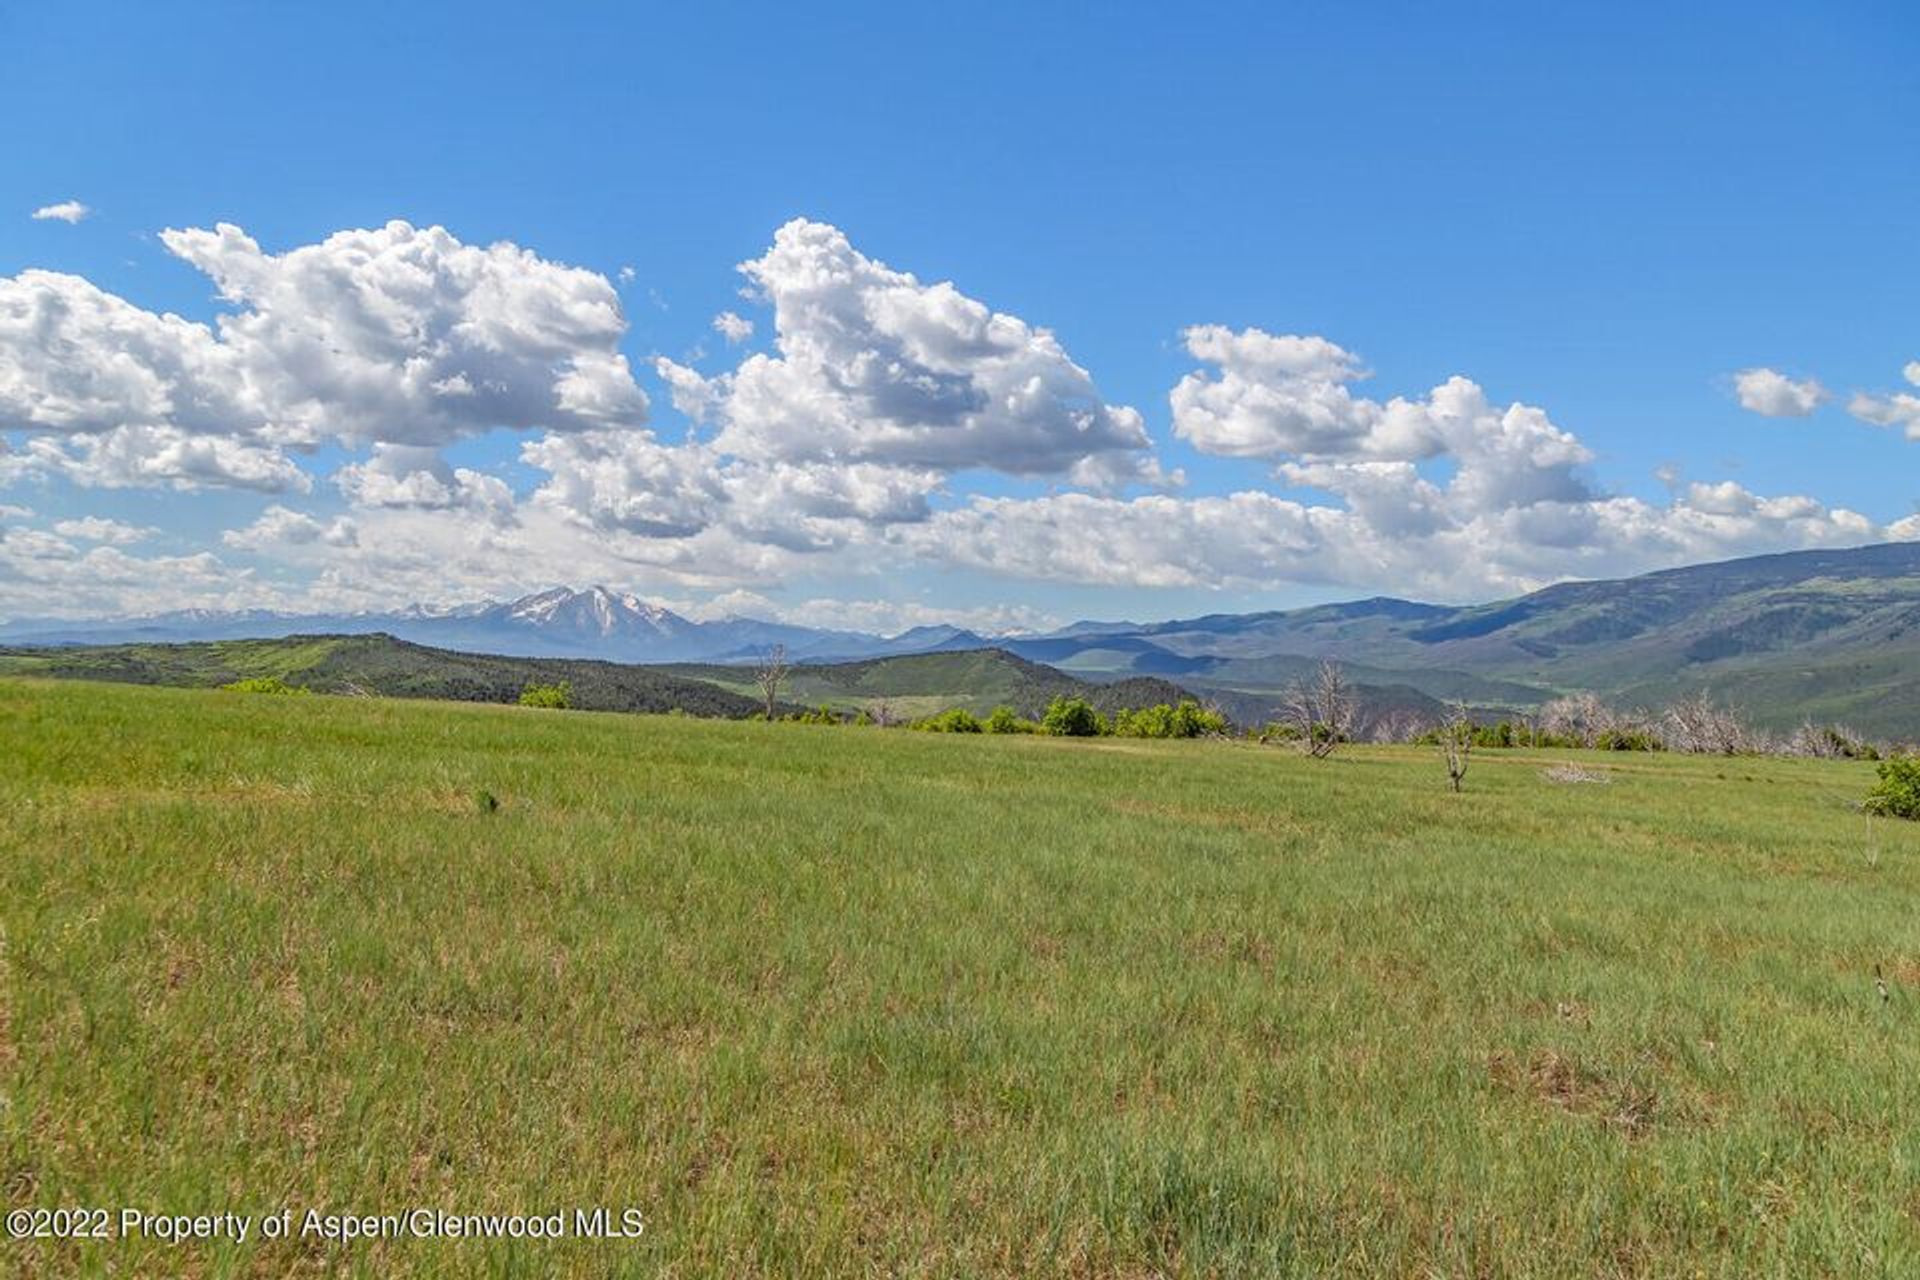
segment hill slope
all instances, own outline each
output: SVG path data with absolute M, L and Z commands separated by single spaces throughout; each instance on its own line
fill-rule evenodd
M 1560 584 L 1514 600 L 1454 609 L 1382 599 L 1274 613 L 1207 616 L 1115 631 L 1079 631 L 1010 646 L 1078 673 L 1177 672 L 1182 683 L 1197 689 L 1272 690 L 1294 678 L 1305 659 L 1338 657 L 1362 683 L 1402 684 L 1431 696 L 1521 707 L 1570 690 L 1591 690 L 1626 701 L 1656 702 L 1704 688 L 1741 705 L 1759 723 L 1785 728 L 1808 716 L 1846 719 L 1864 731 L 1888 737 L 1920 736 L 1920 545 L 1893 544 L 1845 550 L 1792 553 L 1675 569 L 1622 580 Z
M 755 714 L 762 705 L 750 668 L 717 665 L 639 666 L 593 660 L 508 657 L 441 650 L 377 634 L 193 643 L 43 648 L 0 648 L 0 673 L 186 687 L 215 687 L 248 677 L 272 677 L 318 692 L 512 704 L 528 684 L 570 683 L 575 707 L 588 710 L 685 713 L 738 719 Z M 962 706 L 983 715 L 1002 703 L 1036 717 L 1055 696 L 1085 697 L 1106 713 L 1194 696 L 1169 682 L 1145 677 L 1093 684 L 999 650 L 975 649 L 791 669 L 779 702 L 784 711 L 823 704 L 851 712 L 884 699 L 902 719 Z
M 1078 678 L 996 647 L 793 667 L 785 687 L 785 696 L 799 702 L 853 711 L 885 700 L 897 716 L 920 716 L 959 706 L 981 716 L 1001 705 L 1009 705 L 1022 715 L 1036 718 L 1055 697 L 1084 697 L 1103 712 L 1179 701 L 1196 695 L 1168 681 L 1143 677 L 1096 683 Z M 713 665 L 682 665 L 660 669 L 738 692 L 751 688 L 752 673 L 744 668 Z
M 140 684 L 214 687 L 247 677 L 273 677 L 318 692 L 498 703 L 513 703 L 528 684 L 570 683 L 574 705 L 580 709 L 656 713 L 677 710 L 703 716 L 738 718 L 755 713 L 760 702 L 706 682 L 679 678 L 655 669 L 587 659 L 534 659 L 472 654 L 436 649 L 378 634 L 49 649 L 0 649 L 0 673 Z

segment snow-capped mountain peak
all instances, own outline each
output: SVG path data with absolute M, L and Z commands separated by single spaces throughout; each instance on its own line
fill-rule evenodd
M 652 605 L 632 593 L 615 592 L 597 584 L 581 591 L 561 586 L 512 600 L 495 611 L 498 620 L 528 627 L 610 637 L 635 633 L 677 634 L 693 625 L 660 606 Z

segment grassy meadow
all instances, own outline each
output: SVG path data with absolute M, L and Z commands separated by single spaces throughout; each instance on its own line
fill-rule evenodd
M 23 1276 L 928 1276 L 1849 1277 L 1920 1273 L 1920 832 L 1858 813 L 1872 767 L 1837 762 L 1482 752 L 1456 797 L 1431 751 L 1364 747 L 1323 761 L 1240 743 L 982 737 L 366 699 L 288 697 L 0 679 L 0 1175 L 6 1206 L 130 1206 L 171 1213 L 642 1210 L 637 1241 L 0 1242 L 0 1273 Z M 1570 759 L 1608 783 L 1557 785 L 1543 770 Z

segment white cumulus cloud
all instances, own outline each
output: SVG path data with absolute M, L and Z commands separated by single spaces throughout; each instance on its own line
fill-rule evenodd
M 1829 392 L 1815 379 L 1796 380 L 1771 368 L 1755 367 L 1738 371 L 1733 378 L 1736 395 L 1743 408 L 1766 417 L 1802 417 L 1810 415 L 1829 398 Z
M 1874 425 L 1902 429 L 1909 440 L 1920 440 L 1920 397 L 1906 391 L 1880 395 L 1859 392 L 1852 397 L 1847 409 L 1854 417 Z M 1920 387 L 1920 361 L 1912 361 L 1903 366 L 1903 376 L 1910 385 Z
M 344 466 L 334 475 L 334 483 L 352 505 L 363 507 L 465 508 L 505 517 L 515 504 L 507 484 L 497 477 L 468 468 L 455 468 L 446 463 L 436 448 L 419 446 L 376 444 L 369 459 Z
M 253 524 L 243 529 L 225 531 L 221 538 L 226 545 L 241 551 L 264 552 L 287 547 L 322 545 L 339 549 L 358 546 L 358 525 L 349 517 L 337 517 L 326 522 L 277 504 L 268 507 Z
M 41 221 L 61 221 L 70 224 L 76 224 L 88 217 L 92 211 L 89 206 L 77 200 L 69 200 L 40 207 L 33 211 L 31 219 Z
M 1442 446 L 1424 405 L 1397 398 L 1385 404 L 1352 394 L 1349 384 L 1367 375 L 1356 356 L 1324 338 L 1269 334 L 1253 327 L 1236 333 L 1220 325 L 1198 325 L 1185 330 L 1186 349 L 1196 359 L 1217 367 L 1217 372 L 1196 371 L 1183 378 L 1170 393 L 1175 433 L 1203 452 L 1234 457 L 1275 457 L 1284 455 L 1345 458 L 1418 459 L 1438 454 Z
M 547 261 L 513 244 L 466 245 L 443 229 L 392 222 L 379 229 L 340 232 L 318 243 L 271 255 L 236 226 L 162 232 L 166 248 L 211 277 L 228 309 L 212 326 L 145 310 L 78 277 L 33 269 L 0 281 L 0 426 L 35 434 L 39 464 L 92 484 L 226 484 L 285 492 L 310 487 L 289 455 L 326 444 L 436 446 L 493 429 L 576 431 L 638 426 L 649 408 L 618 345 L 627 330 L 614 288 L 596 273 Z
M 159 531 L 153 528 L 136 526 L 109 518 L 88 516 L 57 521 L 53 526 L 54 533 L 66 538 L 115 545 L 129 545 L 142 541 Z
M 1105 399 L 1051 331 L 861 254 L 838 228 L 798 219 L 779 229 L 766 253 L 742 265 L 751 301 L 771 307 L 770 345 L 714 375 L 660 356 L 650 366 L 693 431 L 673 442 L 647 424 L 649 406 L 621 350 L 628 326 L 609 280 L 504 243 L 481 247 L 399 221 L 271 254 L 235 226 L 165 233 L 165 245 L 214 281 L 222 306 L 209 324 L 145 309 L 72 275 L 30 270 L 0 281 L 0 484 L 47 478 L 98 489 L 235 487 L 276 495 L 273 505 L 218 539 L 241 566 L 203 556 L 142 558 L 121 549 L 143 532 L 102 512 L 41 530 L 9 526 L 0 554 L 0 607 L 56 595 L 106 608 L 263 603 L 347 609 L 492 598 L 566 579 L 615 581 L 719 604 L 811 578 L 849 581 L 931 567 L 1058 583 L 1271 590 L 1299 582 L 1460 600 L 1524 590 L 1565 577 L 1619 575 L 1693 560 L 1920 534 L 1913 520 L 1886 526 L 1804 495 L 1758 495 L 1733 482 L 1682 484 L 1676 470 L 1661 502 L 1607 491 L 1591 473 L 1594 450 L 1538 406 L 1497 400 L 1461 375 L 1419 394 L 1367 396 L 1362 359 L 1327 338 L 1200 324 L 1183 333 L 1198 366 L 1169 391 L 1173 432 L 1202 453 L 1262 461 L 1274 484 L 1186 496 L 1181 472 L 1163 470 L 1139 413 Z M 963 616 L 949 609 L 858 599 L 790 606 L 789 614 L 872 628 Z M 502 428 L 524 434 L 511 458 L 539 474 L 519 497 L 494 467 L 452 465 L 456 442 Z M 1752 369 L 1741 398 L 1784 410 L 1827 393 L 1815 383 Z M 1920 438 L 1920 395 L 1857 395 L 1851 411 Z M 299 461 L 339 447 L 350 457 L 328 478 L 347 514 L 297 510 L 314 477 Z M 1021 479 L 990 497 L 966 486 L 973 469 Z M 751 322 L 729 310 L 713 323 L 730 343 L 754 336 Z
M 138 425 L 66 437 L 34 436 L 14 462 L 14 472 L 60 476 L 82 487 L 115 489 L 165 487 L 181 490 L 226 487 L 273 493 L 308 492 L 312 481 L 285 452 L 273 447 L 215 434 L 195 434 L 169 426 Z
M 752 336 L 755 327 L 752 321 L 745 318 L 730 310 L 717 314 L 712 323 L 713 329 L 724 337 L 729 344 L 737 344 Z
M 1089 374 L 1072 361 L 1052 333 L 965 296 L 951 283 L 928 284 L 860 253 L 837 227 L 798 218 L 779 229 L 769 251 L 739 268 L 774 309 L 774 355 L 754 354 L 731 372 L 706 380 L 675 367 L 675 400 L 700 405 L 721 427 L 717 445 L 732 456 L 791 461 L 866 462 L 953 470 L 980 466 L 1018 475 L 1057 475 L 1100 455 L 1143 459 L 1151 443 L 1137 411 L 1102 400 Z
M 1379 519 L 1361 500 L 1342 505 L 1297 502 L 1257 490 L 1193 498 L 1152 495 L 1123 499 L 1069 493 L 1030 499 L 979 498 L 910 532 L 921 553 L 961 566 L 1036 580 L 1153 588 L 1268 589 L 1293 582 L 1385 591 L 1444 600 L 1468 600 L 1524 592 L 1563 578 L 1625 575 L 1675 564 L 1811 546 L 1846 546 L 1870 540 L 1880 532 L 1867 518 L 1802 497 L 1762 498 L 1742 491 L 1683 496 L 1665 507 L 1622 496 L 1574 502 L 1549 501 L 1496 510 L 1455 511 L 1440 491 L 1407 495 L 1410 505 L 1428 505 L 1405 526 Z M 1400 472 L 1409 490 L 1423 482 Z

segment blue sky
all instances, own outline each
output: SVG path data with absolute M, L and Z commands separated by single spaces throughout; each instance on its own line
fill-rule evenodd
M 483 562 L 434 577 L 375 543 L 465 537 L 451 506 L 351 497 L 334 479 L 388 428 L 290 447 L 307 492 L 208 483 L 148 466 L 140 483 L 46 460 L 0 472 L 20 546 L 0 567 L 0 615 L 248 602 L 303 604 L 331 568 L 332 603 L 495 594 L 585 571 L 679 604 L 808 614 L 862 601 L 877 622 L 918 620 L 927 610 L 1148 617 L 1376 592 L 1473 598 L 1567 575 L 1632 571 L 1704 556 L 1898 536 L 1920 498 L 1896 394 L 1913 359 L 1920 18 L 1894 4 L 1655 6 L 1220 5 L 1207 7 L 843 6 L 810 15 L 775 6 L 445 6 L 63 5 L 0 10 L 0 105 L 13 122 L 0 171 L 0 278 L 37 270 L 78 277 L 144 311 L 207 321 L 238 309 L 157 234 L 236 223 L 271 256 L 397 219 L 605 275 L 623 310 L 618 343 L 650 408 L 618 425 L 675 445 L 690 429 L 650 361 L 662 355 L 713 378 L 757 352 L 783 357 L 773 303 L 742 299 L 736 264 L 763 258 L 792 218 L 836 228 L 859 257 L 1051 331 L 1107 407 L 1138 410 L 1158 475 L 1102 488 L 979 452 L 925 480 L 926 457 L 889 454 L 859 433 L 778 455 L 784 466 L 922 468 L 919 514 L 847 517 L 807 553 L 730 528 L 668 537 L 603 492 L 554 523 L 593 533 L 591 556 L 555 531 L 500 536 L 496 589 Z M 1352 518 L 1356 467 L 1404 464 L 1443 488 L 1473 456 L 1461 443 L 1308 451 L 1178 431 L 1168 393 L 1187 375 L 1225 376 L 1182 337 L 1193 326 L 1328 339 L 1370 371 L 1353 396 L 1418 400 L 1456 374 L 1479 385 L 1495 417 L 1514 401 L 1539 408 L 1580 444 L 1578 506 L 1637 499 L 1646 510 L 1607 509 L 1604 531 L 1503 497 L 1498 521 L 1451 500 L 1448 535 L 1390 516 L 1332 533 L 1292 511 L 1193 508 L 1193 502 L 1247 492 Z M 530 420 L 436 435 L 437 466 L 499 477 L 521 504 L 548 479 L 520 453 L 551 424 Z M 1742 407 L 1732 377 L 1757 367 L 1826 389 L 1806 416 L 1764 416 Z M 43 395 L 0 393 L 0 423 L 16 462 L 43 436 L 80 448 Z M 277 507 L 337 533 L 332 560 L 321 536 L 228 538 Z M 790 440 L 802 427 L 743 423 L 724 403 L 695 438 Z M 153 532 L 112 542 L 54 530 L 86 516 Z M 728 309 L 756 325 L 737 347 L 710 326 Z M 106 348 L 61 347 L 36 363 L 112 360 Z M 29 215 L 70 199 L 90 210 L 77 222 Z M 1691 482 L 1748 495 L 1674 502 Z M 717 454 L 670 465 L 682 486 Z M 1418 505 L 1404 473 L 1383 502 Z M 1754 506 L 1810 498 L 1823 515 Z M 754 455 L 736 485 L 770 485 Z M 173 576 L 175 598 L 128 580 Z M 1035 506 L 1084 491 L 1097 506 Z M 628 460 L 623 484 L 662 474 Z

